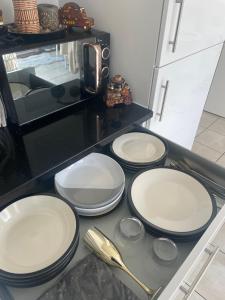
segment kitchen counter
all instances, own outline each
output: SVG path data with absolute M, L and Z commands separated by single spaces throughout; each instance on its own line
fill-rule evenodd
M 0 167 L 1 171 L 0 176 L 0 193 L 1 199 L 0 204 L 0 208 L 5 206 L 8 202 L 23 194 L 31 192 L 34 186 L 36 187 L 37 181 L 43 180 L 103 145 L 112 141 L 115 137 L 132 128 L 136 122 L 140 124 L 152 116 L 152 112 L 136 104 L 132 104 L 129 106 L 122 105 L 117 107 L 108 109 L 103 103 L 101 98 L 96 98 L 89 101 L 80 103 L 69 113 L 63 113 L 59 116 L 46 120 L 43 124 L 36 125 L 31 128 L 26 128 L 22 131 L 17 128 L 7 129 L 4 128 L 0 129 L 0 144 L 1 156 Z

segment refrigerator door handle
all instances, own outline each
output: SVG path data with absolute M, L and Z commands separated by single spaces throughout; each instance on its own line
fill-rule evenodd
M 167 80 L 165 85 L 161 85 L 161 88 L 164 89 L 164 93 L 162 103 L 161 111 L 160 113 L 156 113 L 157 116 L 159 116 L 159 122 L 161 122 L 163 117 L 164 110 L 167 97 L 168 90 L 169 86 L 169 80 Z
M 180 8 L 179 6 L 179 10 L 178 17 L 176 26 L 175 35 L 173 41 L 169 41 L 169 44 L 172 45 L 172 52 L 175 53 L 177 47 L 177 43 L 178 39 L 179 31 L 181 20 L 182 13 L 184 4 L 184 0 L 176 0 L 176 4 L 179 4 Z

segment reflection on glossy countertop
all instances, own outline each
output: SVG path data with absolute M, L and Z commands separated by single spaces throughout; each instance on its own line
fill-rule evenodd
M 152 114 L 152 112 L 138 105 L 134 104 L 127 106 L 122 105 L 112 109 L 106 108 L 101 98 L 97 98 L 77 105 L 70 113 L 63 113 L 45 121 L 45 123 L 35 125 L 22 131 L 14 128 L 6 129 L 0 129 L 0 195 L 4 195 L 19 186 L 31 180 L 40 178 L 42 175 L 53 174 L 90 152 L 96 150 L 96 146 L 100 143 L 104 145 L 110 142 L 118 135 L 123 133 L 135 123 L 140 123 L 150 118 Z

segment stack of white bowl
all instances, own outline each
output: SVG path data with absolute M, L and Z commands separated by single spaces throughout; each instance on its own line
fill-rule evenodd
M 97 153 L 92 153 L 63 170 L 55 175 L 55 187 L 59 194 L 74 205 L 79 215 L 88 216 L 98 216 L 109 212 L 119 204 L 123 194 L 125 186 L 125 175 L 119 164 L 111 158 L 105 155 Z

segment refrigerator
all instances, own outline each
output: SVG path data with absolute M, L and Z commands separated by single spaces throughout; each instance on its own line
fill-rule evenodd
M 125 0 L 121 1 L 117 0 L 75 0 L 78 4 L 85 7 L 88 15 L 94 17 L 97 29 L 102 29 L 111 33 L 111 75 L 122 74 L 130 85 L 133 92 L 134 101 L 153 110 L 153 117 L 147 126 L 152 131 L 186 148 L 191 149 L 218 62 L 225 37 L 225 0 L 145 0 L 135 1 Z

